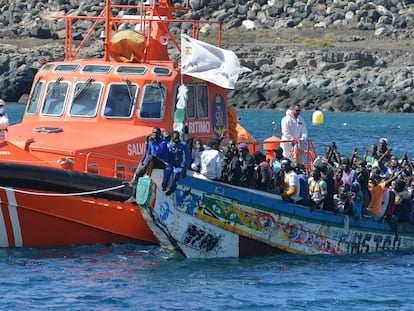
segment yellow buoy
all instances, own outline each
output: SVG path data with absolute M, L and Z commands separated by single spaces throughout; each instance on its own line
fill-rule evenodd
M 317 110 L 313 113 L 312 118 L 312 124 L 315 125 L 322 125 L 324 122 L 324 117 L 322 111 L 318 110 Z

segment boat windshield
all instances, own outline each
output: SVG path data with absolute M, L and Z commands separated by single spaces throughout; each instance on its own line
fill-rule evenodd
M 45 83 L 39 79 L 36 83 L 29 99 L 27 110 L 27 114 L 34 114 L 37 112 L 41 97 L 41 94 Z
M 80 82 L 76 84 L 74 92 L 73 101 L 70 110 L 70 116 L 88 117 L 92 117 L 96 115 L 99 101 L 103 87 L 102 83 L 97 82 L 93 82 L 89 79 L 86 81 Z
M 106 104 L 104 111 L 104 116 L 110 118 L 114 118 L 123 117 L 128 118 L 132 116 L 134 106 L 136 101 L 138 91 L 138 87 L 136 84 L 132 84 L 129 80 L 125 83 L 121 84 L 111 84 L 109 88 Z
M 143 118 L 159 119 L 164 117 L 165 102 L 166 92 L 165 87 L 158 83 L 153 84 L 149 84 L 144 87 L 144 93 L 140 109 L 139 116 Z
M 49 115 L 53 115 L 57 116 L 62 115 L 64 109 L 65 101 L 69 87 L 69 83 L 64 81 L 60 78 L 55 81 L 50 82 L 48 85 L 45 99 L 42 111 L 42 114 Z

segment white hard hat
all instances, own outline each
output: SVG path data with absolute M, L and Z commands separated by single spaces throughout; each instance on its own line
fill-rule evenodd
M 4 100 L 0 99 L 0 106 L 5 106 L 6 104 Z

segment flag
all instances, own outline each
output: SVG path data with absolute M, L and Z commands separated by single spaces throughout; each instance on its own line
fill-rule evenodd
M 237 55 L 232 51 L 220 48 L 215 46 L 193 38 L 185 34 L 181 34 L 181 66 L 182 73 L 213 83 L 221 87 L 229 89 L 234 89 L 236 81 L 237 81 L 240 74 L 246 72 L 252 72 L 249 68 L 240 65 Z

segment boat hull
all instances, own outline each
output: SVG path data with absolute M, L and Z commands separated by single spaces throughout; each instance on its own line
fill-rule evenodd
M 414 250 L 414 226 L 406 223 L 394 227 L 386 222 L 378 222 L 371 219 L 359 219 L 345 215 L 335 215 L 330 212 L 317 210 L 312 211 L 308 207 L 284 202 L 278 195 L 249 189 L 245 189 L 207 180 L 196 173 L 192 173 L 182 180 L 175 194 L 168 197 L 160 190 L 158 172 L 152 176 L 151 192 L 149 191 L 148 200 L 142 204 L 142 208 L 147 208 L 158 226 L 163 226 L 163 231 L 178 249 L 188 257 L 193 258 L 232 257 L 242 257 L 270 253 L 269 248 L 273 253 L 288 252 L 298 254 L 327 254 L 332 255 L 377 252 L 387 250 Z M 253 242 L 249 246 L 246 241 Z
M 131 193 L 121 185 L 120 181 L 116 179 L 93 176 L 87 174 L 65 171 L 57 169 L 8 164 L 1 163 L 0 168 L 0 200 L 1 204 L 0 225 L 0 247 L 57 247 L 81 245 L 123 243 L 157 243 L 156 239 L 146 224 L 138 207 L 124 202 Z

